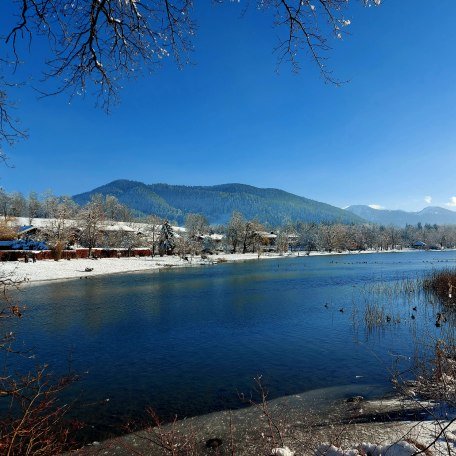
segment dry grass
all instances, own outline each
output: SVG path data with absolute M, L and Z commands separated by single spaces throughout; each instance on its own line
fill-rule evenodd
M 444 270 L 436 271 L 423 280 L 423 287 L 427 292 L 431 292 L 439 297 L 445 305 L 449 306 L 456 307 L 456 269 L 446 269 Z

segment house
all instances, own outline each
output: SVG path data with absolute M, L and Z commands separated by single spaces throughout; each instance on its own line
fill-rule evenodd
M 48 246 L 44 242 L 40 241 L 36 241 L 29 239 L 19 239 L 15 240 L 5 241 L 0 241 L 0 250 L 48 250 Z
M 214 233 L 213 234 L 199 235 L 198 238 L 203 244 L 203 253 L 209 253 L 213 251 L 223 251 L 223 241 L 226 237 L 222 234 L 218 234 Z
M 31 225 L 24 225 L 19 227 L 17 232 L 17 236 L 19 239 L 28 238 L 37 234 L 39 229 L 38 227 Z
M 427 244 L 421 241 L 416 241 L 412 243 L 412 248 L 417 249 L 425 249 L 427 248 Z
M 260 237 L 262 243 L 265 247 L 266 252 L 267 251 L 272 251 L 276 250 L 277 239 L 277 235 L 273 232 L 261 231 L 259 231 L 255 233 L 255 234 Z
M 14 240 L 9 240 L 5 241 L 0 241 L 0 250 L 11 250 L 13 249 L 13 245 L 17 242 Z

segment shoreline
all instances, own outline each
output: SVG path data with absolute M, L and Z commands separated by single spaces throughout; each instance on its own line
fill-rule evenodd
M 158 272 L 169 269 L 203 266 L 212 266 L 217 264 L 264 260 L 294 258 L 302 258 L 318 256 L 331 256 L 379 254 L 408 253 L 418 251 L 413 249 L 398 250 L 376 251 L 312 252 L 308 255 L 304 252 L 289 252 L 285 254 L 265 253 L 258 257 L 257 253 L 208 255 L 206 260 L 196 256 L 187 261 L 177 256 L 114 258 L 60 260 L 61 261 L 47 260 L 40 260 L 35 263 L 31 262 L 26 263 L 21 261 L 7 262 L 2 263 L 4 276 L 22 281 L 22 285 L 28 285 L 79 279 L 87 279 L 91 277 L 147 272 Z M 455 250 L 443 250 L 441 251 L 432 251 L 433 253 L 451 251 Z M 90 272 L 84 269 L 91 268 Z
M 345 386 L 318 390 L 277 398 L 267 402 L 267 413 L 274 423 L 273 428 L 280 429 L 281 437 L 274 431 L 275 436 L 271 438 L 271 429 L 268 416 L 264 413 L 261 404 L 233 410 L 225 410 L 178 420 L 170 424 L 146 426 L 140 430 L 104 440 L 93 442 L 70 453 L 80 456 L 104 455 L 127 456 L 132 454 L 158 456 L 168 454 L 161 446 L 161 437 L 165 437 L 170 445 L 172 437 L 176 447 L 184 443 L 199 451 L 191 454 L 214 454 L 213 450 L 206 450 L 206 441 L 219 438 L 222 443 L 215 454 L 231 456 L 233 445 L 236 456 L 269 455 L 274 447 L 288 447 L 294 453 L 272 453 L 287 455 L 355 456 L 360 454 L 351 451 L 364 445 L 381 446 L 397 456 L 411 456 L 419 449 L 431 444 L 441 427 L 449 423 L 449 418 L 436 420 L 430 416 L 437 407 L 435 403 L 410 399 L 399 395 L 389 395 L 378 399 L 354 401 L 343 396 L 336 398 L 338 388 L 349 391 L 349 384 Z M 432 454 L 448 456 L 446 442 L 441 439 L 432 446 Z M 393 449 L 401 450 L 405 448 L 390 448 L 398 442 L 404 442 L 413 445 L 405 451 L 396 453 Z M 453 438 L 456 430 L 456 422 L 447 428 L 449 439 Z M 318 403 L 323 407 L 315 408 Z
M 322 395 L 320 401 L 315 399 L 313 408 L 303 394 L 274 399 L 270 403 L 271 410 L 285 417 L 284 425 L 287 432 L 286 444 L 298 455 L 316 453 L 306 451 L 308 432 L 303 423 L 308 424 L 309 416 L 318 420 L 312 436 L 312 440 L 317 446 L 325 442 L 333 442 L 334 436 L 346 431 L 345 439 L 337 447 L 353 448 L 362 442 L 374 442 L 378 444 L 387 444 L 402 436 L 418 423 L 397 412 L 398 416 L 397 421 L 392 422 L 379 418 L 386 414 L 396 413 L 399 401 L 397 397 L 389 401 L 394 403 L 392 408 L 384 409 L 391 406 L 386 397 L 349 404 L 343 399 L 338 398 L 338 403 L 329 408 L 328 398 Z M 284 255 L 272 254 L 225 254 L 209 256 L 207 260 L 203 260 L 199 257 L 193 257 L 191 261 L 185 261 L 176 256 L 168 257 L 107 258 L 95 260 L 85 259 L 62 260 L 58 262 L 51 260 L 43 260 L 33 263 L 12 262 L 3 264 L 8 265 L 18 274 L 35 273 L 25 285 L 37 285 L 49 282 L 56 282 L 116 274 L 158 272 L 168 269 L 214 265 L 221 259 L 220 264 L 260 260 L 319 256 L 344 257 L 341 262 L 357 262 L 357 256 L 365 254 L 400 253 L 411 253 L 417 251 L 412 249 L 403 250 L 348 252 L 313 252 L 309 255 L 303 252 L 288 253 Z M 197 444 L 204 448 L 204 442 L 211 438 L 220 436 L 226 444 L 230 437 L 227 425 L 232 415 L 236 426 L 236 446 L 246 445 L 235 454 L 238 456 L 260 454 L 267 454 L 266 447 L 272 443 L 263 439 L 265 419 L 263 418 L 256 407 L 231 411 L 227 410 L 180 420 L 176 423 L 182 434 L 197 428 Z M 134 453 L 125 452 L 125 448 L 134 447 L 143 450 L 142 446 L 147 439 L 147 429 L 137 432 L 95 443 L 79 450 L 76 454 L 103 454 L 123 456 Z M 317 409 L 321 405 L 328 410 L 328 416 L 321 416 Z M 162 452 L 148 449 L 144 454 L 161 456 Z M 84 268 L 88 265 L 95 269 L 91 272 L 85 272 Z M 428 438 L 419 442 L 428 443 L 430 432 L 426 430 Z M 331 456 L 347 456 L 342 453 L 331 453 Z M 425 426 L 430 425 L 427 420 L 419 429 Z M 351 418 L 346 422 L 338 418 Z M 364 392 L 355 390 L 355 395 Z M 424 253 L 436 253 L 440 251 L 433 251 Z M 219 455 L 229 454 L 222 451 Z M 456 432 L 456 425 L 451 432 Z M 427 255 L 419 255 L 424 259 Z M 334 415 L 334 421 L 329 418 Z M 54 277 L 57 272 L 60 276 Z M 433 256 L 433 261 L 438 255 Z
M 139 273 L 156 273 L 167 270 L 205 266 L 213 266 L 219 264 L 258 260 L 257 254 L 223 254 L 210 256 L 206 261 L 197 256 L 187 261 L 177 256 L 152 257 L 148 256 L 140 257 L 107 258 L 91 259 L 77 259 L 56 261 L 52 260 L 40 260 L 35 263 L 13 262 L 3 262 L 3 270 L 9 277 L 24 281 L 20 285 L 30 285 L 71 280 L 86 279 L 93 277 Z M 277 259 L 294 257 L 291 255 L 263 255 L 258 259 Z M 89 272 L 84 268 L 94 268 Z

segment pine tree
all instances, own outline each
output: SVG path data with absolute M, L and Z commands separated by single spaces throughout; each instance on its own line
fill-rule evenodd
M 160 233 L 159 248 L 159 253 L 161 257 L 166 254 L 168 255 L 172 254 L 175 247 L 174 234 L 173 230 L 169 222 L 165 220 L 162 225 Z

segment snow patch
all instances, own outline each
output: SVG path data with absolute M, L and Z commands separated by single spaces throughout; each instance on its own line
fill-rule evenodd
M 295 454 L 295 452 L 291 450 L 287 447 L 286 446 L 282 448 L 274 448 L 271 452 L 271 456 L 294 456 Z
M 323 444 L 318 447 L 315 453 L 315 456 L 359 456 L 367 454 L 371 456 L 411 456 L 417 453 L 419 449 L 410 443 L 404 441 L 400 441 L 392 444 L 380 445 L 369 443 L 363 443 L 356 448 L 348 449 L 342 449 L 329 444 Z

